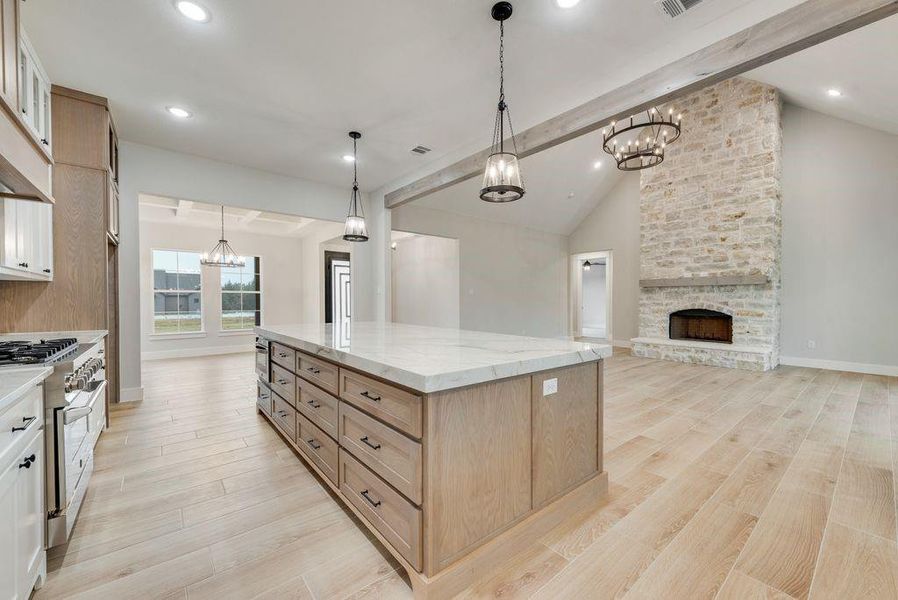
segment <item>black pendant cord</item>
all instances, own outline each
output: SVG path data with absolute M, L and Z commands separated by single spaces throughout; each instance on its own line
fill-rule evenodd
M 498 147 L 500 153 L 504 153 L 504 129 L 506 117 L 507 120 L 515 155 L 517 154 L 516 142 L 509 107 L 505 101 L 504 84 L 504 20 L 500 20 L 499 53 L 500 78 L 499 85 L 499 96 L 498 107 L 494 131 L 493 148 Z
M 357 170 L 357 138 L 353 137 L 353 163 L 354 173 L 353 190 L 358 191 Z

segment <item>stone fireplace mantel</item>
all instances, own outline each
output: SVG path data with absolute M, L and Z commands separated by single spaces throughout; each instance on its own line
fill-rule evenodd
M 686 287 L 709 286 L 757 285 L 765 285 L 770 283 L 770 278 L 764 274 L 751 274 L 747 275 L 697 276 L 691 277 L 644 279 L 640 279 L 640 287 L 646 288 L 665 287 Z

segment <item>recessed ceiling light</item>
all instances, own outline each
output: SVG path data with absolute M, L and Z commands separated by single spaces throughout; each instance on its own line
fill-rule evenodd
M 193 21 L 200 22 L 208 22 L 210 19 L 210 15 L 209 11 L 197 3 L 186 0 L 177 0 L 174 5 L 182 15 Z
M 555 0 L 556 4 L 561 8 L 571 8 L 577 5 L 581 0 Z
M 171 115 L 176 117 L 180 119 L 186 119 L 191 117 L 193 113 L 188 110 L 181 107 L 173 106 L 169 106 L 165 108 Z
M 832 88 L 827 91 L 827 95 L 831 97 L 840 97 L 843 95 L 841 91 L 837 89 L 833 88 Z
M 348 155 L 348 154 L 342 156 L 343 160 L 347 162 L 354 162 L 355 159 L 353 155 Z
M 601 168 L 602 164 L 602 162 L 601 161 L 597 161 L 593 163 L 593 168 L 596 169 L 596 170 Z

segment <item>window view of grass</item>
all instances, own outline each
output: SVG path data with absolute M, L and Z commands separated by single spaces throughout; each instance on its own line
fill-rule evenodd
M 154 333 L 161 334 L 202 332 L 202 305 L 201 298 L 202 282 L 199 253 L 164 250 L 153 250 L 154 317 Z
M 221 330 L 247 330 L 261 324 L 261 302 L 260 257 L 243 257 L 244 266 L 235 268 L 222 268 L 221 273 Z

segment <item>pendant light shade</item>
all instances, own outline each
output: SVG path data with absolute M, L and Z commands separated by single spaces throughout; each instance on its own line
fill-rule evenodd
M 354 178 L 348 215 L 346 216 L 343 239 L 352 242 L 364 242 L 369 239 L 361 201 L 357 178 L 357 141 L 361 136 L 360 132 L 352 131 L 349 134 L 353 141 L 353 161 Z
M 505 100 L 504 87 L 504 23 L 512 14 L 512 5 L 508 2 L 498 2 L 492 7 L 491 16 L 499 22 L 500 30 L 499 57 L 500 72 L 499 95 L 491 151 L 486 163 L 480 196 L 482 200 L 495 203 L 511 202 L 523 197 L 525 190 L 520 170 L 513 128 L 509 108 Z M 507 151 L 504 145 L 505 140 L 506 122 L 513 151 Z
M 509 202 L 521 198 L 524 194 L 524 190 L 517 157 L 514 153 L 506 152 L 492 153 L 488 158 L 480 196 L 483 200 L 496 203 Z
M 201 255 L 200 264 L 207 266 L 225 268 L 233 268 L 245 266 L 245 260 L 234 251 L 225 237 L 224 230 L 224 207 L 222 204 L 221 209 L 221 238 L 211 252 Z

